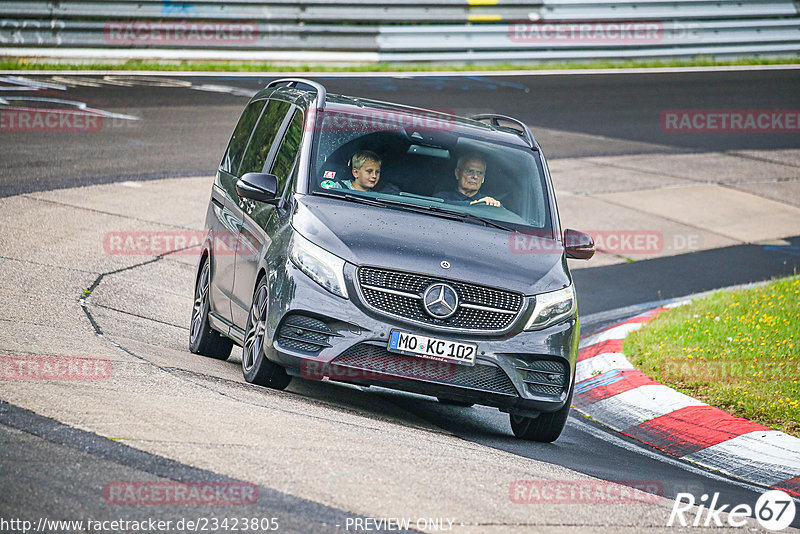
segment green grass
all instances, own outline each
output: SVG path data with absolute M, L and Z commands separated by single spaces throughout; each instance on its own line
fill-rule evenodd
M 728 412 L 800 437 L 800 290 L 800 276 L 794 276 L 754 289 L 731 292 L 723 291 L 666 312 L 641 329 L 630 334 L 624 342 L 624 353 L 635 366 L 658 381 Z
M 379 63 L 344 65 L 295 65 L 252 62 L 227 62 L 223 61 L 211 62 L 171 62 L 137 61 L 89 63 L 54 62 L 50 60 L 26 59 L 8 59 L 0 60 L 0 70 L 112 70 L 135 71 L 139 70 L 158 71 L 224 71 L 260 73 L 265 72 L 388 72 L 392 71 L 413 72 L 440 71 L 487 71 L 596 69 L 605 68 L 665 68 L 703 66 L 727 66 L 793 64 L 800 64 L 800 57 L 764 59 L 755 58 L 726 61 L 717 61 L 711 58 L 700 57 L 689 61 L 628 61 L 622 62 L 606 61 L 587 63 L 487 64 L 447 64 L 425 63 L 420 64 L 392 63 Z

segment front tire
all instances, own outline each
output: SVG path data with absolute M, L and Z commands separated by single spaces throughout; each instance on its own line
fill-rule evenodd
M 284 389 L 289 385 L 291 378 L 283 367 L 269 360 L 265 355 L 265 343 L 268 305 L 268 289 L 266 276 L 258 282 L 254 295 L 250 312 L 248 317 L 242 354 L 242 364 L 243 376 L 247 382 L 276 389 Z
M 564 406 L 558 411 L 550 413 L 543 413 L 535 418 L 511 414 L 509 415 L 512 430 L 515 436 L 521 439 L 539 442 L 550 443 L 555 441 L 561 434 L 566 423 L 571 406 L 572 396 L 572 390 Z
M 210 276 L 210 262 L 207 257 L 203 262 L 200 274 L 196 282 L 194 302 L 190 325 L 189 350 L 194 353 L 221 360 L 226 360 L 230 355 L 233 343 L 231 339 L 227 338 L 211 328 L 209 322 L 209 313 L 210 307 L 209 298 Z

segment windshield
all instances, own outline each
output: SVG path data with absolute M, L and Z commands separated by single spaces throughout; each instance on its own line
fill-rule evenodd
M 527 147 L 499 142 L 496 133 L 448 119 L 433 113 L 428 117 L 413 116 L 406 112 L 365 110 L 357 113 L 345 113 L 326 110 L 318 115 L 310 188 L 312 193 L 364 198 L 396 207 L 423 208 L 432 215 L 453 212 L 471 221 L 483 219 L 503 228 L 551 232 L 552 225 L 541 161 L 537 152 Z

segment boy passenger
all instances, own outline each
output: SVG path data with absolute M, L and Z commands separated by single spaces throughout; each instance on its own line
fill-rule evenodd
M 342 180 L 339 185 L 345 189 L 351 189 L 361 191 L 372 191 L 378 183 L 380 179 L 381 165 L 381 159 L 376 153 L 368 150 L 362 150 L 355 153 L 351 159 L 353 180 Z

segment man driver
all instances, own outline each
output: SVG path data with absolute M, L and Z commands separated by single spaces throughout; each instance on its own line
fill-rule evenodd
M 485 180 L 486 162 L 482 157 L 476 154 L 467 154 L 458 159 L 455 174 L 457 185 L 454 190 L 437 192 L 434 196 L 442 199 L 446 202 L 462 204 L 471 204 L 484 203 L 491 206 L 501 206 L 500 202 L 492 197 L 482 193 L 481 188 Z

